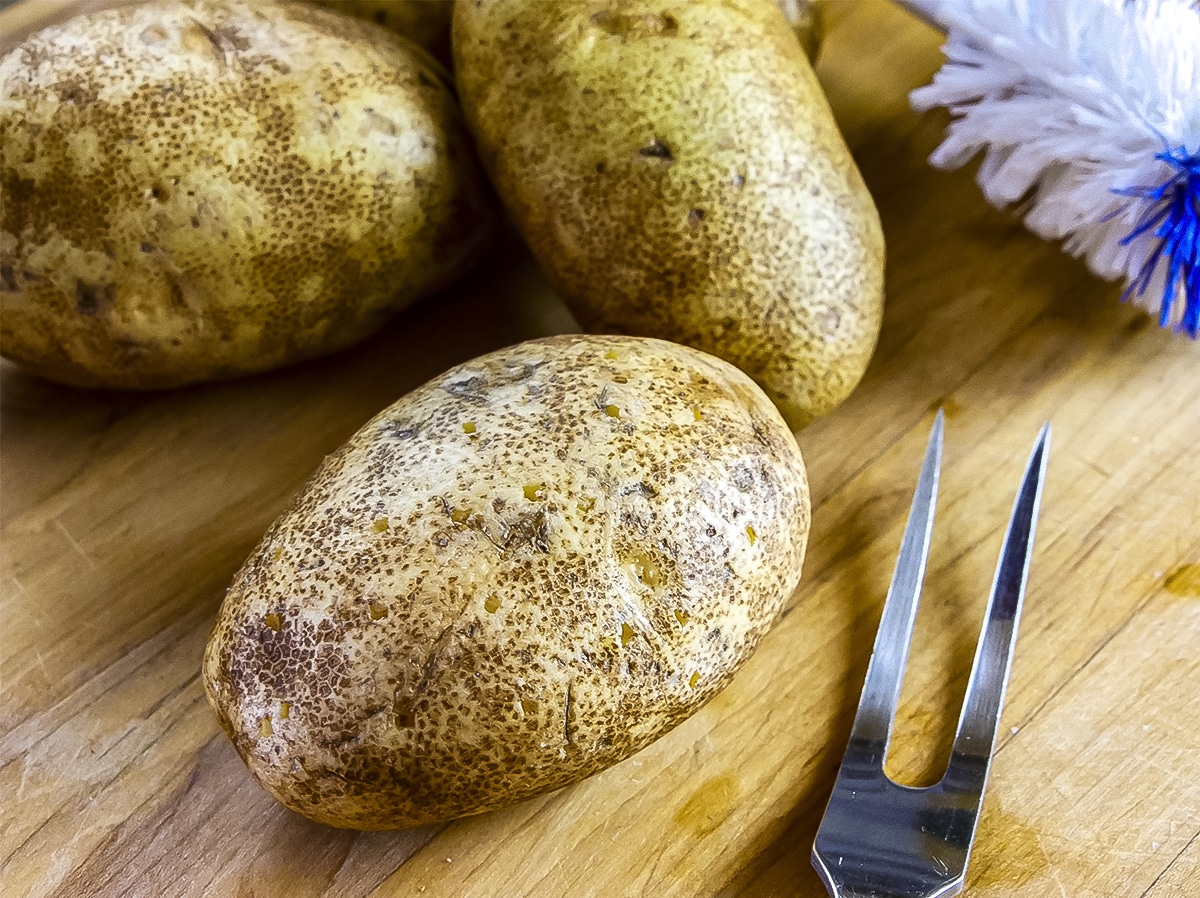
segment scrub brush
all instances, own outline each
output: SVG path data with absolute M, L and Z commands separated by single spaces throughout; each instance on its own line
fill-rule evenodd
M 988 201 L 1000 208 L 1018 202 L 1027 227 L 1042 238 L 1062 240 L 1065 251 L 1085 258 L 1090 268 L 1106 280 L 1125 279 L 1124 297 L 1157 316 L 1160 324 L 1197 337 L 1200 330 L 1200 5 L 1192 0 L 900 0 L 902 4 L 947 34 L 946 62 L 931 83 L 914 91 L 909 99 L 918 112 L 944 105 L 955 119 L 930 161 L 939 168 L 958 168 L 982 151 L 978 181 Z

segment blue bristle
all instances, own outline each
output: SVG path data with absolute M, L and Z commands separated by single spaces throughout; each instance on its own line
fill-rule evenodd
M 1158 153 L 1156 158 L 1169 164 L 1175 171 L 1170 178 L 1157 186 L 1123 188 L 1115 192 L 1145 201 L 1144 209 L 1132 231 L 1121 240 L 1123 246 L 1148 236 L 1158 241 L 1136 277 L 1132 279 L 1123 297 L 1143 296 L 1160 263 L 1164 261 L 1167 267 L 1159 324 L 1166 327 L 1181 287 L 1185 305 L 1179 328 L 1195 339 L 1200 333 L 1200 152 L 1189 153 L 1184 146 Z

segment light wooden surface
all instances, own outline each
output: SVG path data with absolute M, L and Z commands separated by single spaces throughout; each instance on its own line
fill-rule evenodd
M 453 363 L 520 339 L 574 328 L 528 258 L 508 245 L 467 283 L 417 308 L 361 348 L 294 369 L 226 384 L 148 396 L 74 391 L 35 380 L 6 363 L 0 369 L 3 556 L 0 655 L 0 894 L 7 896 L 823 896 L 808 851 L 845 741 L 933 410 L 948 410 L 947 450 L 934 548 L 891 769 L 911 782 L 928 778 L 945 755 L 1006 518 L 1029 447 L 1042 421 L 1053 420 L 1053 446 L 1030 586 L 993 776 L 968 877 L 970 895 L 1183 898 L 1200 878 L 1200 416 L 1196 405 L 1200 344 L 1158 330 L 1085 269 L 984 203 L 969 173 L 939 174 L 924 163 L 946 119 L 910 113 L 905 96 L 939 65 L 938 36 L 887 3 L 837 4 L 818 71 L 881 211 L 889 247 L 888 304 L 882 339 L 866 380 L 845 406 L 800 434 L 815 495 L 814 529 L 804 580 L 775 629 L 729 689 L 689 721 L 632 759 L 581 784 L 503 812 L 407 832 L 362 834 L 316 826 L 284 810 L 256 786 L 217 726 L 199 685 L 199 659 L 226 585 L 259 536 L 322 458 L 388 402 Z

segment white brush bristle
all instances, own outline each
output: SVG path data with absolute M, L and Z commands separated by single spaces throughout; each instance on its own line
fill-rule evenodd
M 1133 285 L 1141 275 L 1143 291 L 1130 291 L 1135 302 L 1160 315 L 1165 325 L 1190 325 L 1184 314 L 1194 299 L 1178 272 L 1196 271 L 1196 241 L 1190 243 L 1191 260 L 1175 258 L 1176 281 L 1169 285 L 1171 259 L 1155 261 L 1156 244 L 1151 235 L 1124 241 L 1146 219 L 1147 203 L 1117 190 L 1155 187 L 1180 177 L 1180 169 L 1158 155 L 1181 150 L 1188 159 L 1200 154 L 1200 7 L 1187 0 L 932 0 L 905 4 L 923 11 L 947 30 L 946 63 L 930 84 L 913 92 L 910 99 L 917 110 L 946 106 L 954 117 L 945 139 L 930 159 L 935 166 L 955 168 L 984 152 L 978 180 L 988 200 L 999 207 L 1022 201 L 1027 227 L 1042 237 L 1063 240 L 1066 251 L 1085 258 L 1094 272 L 1108 279 L 1124 278 Z M 1194 191 L 1183 198 L 1194 220 L 1197 200 Z M 1174 255 L 1187 255 L 1187 245 Z

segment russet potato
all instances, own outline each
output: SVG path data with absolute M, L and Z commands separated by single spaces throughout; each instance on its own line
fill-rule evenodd
M 883 240 L 878 216 L 803 50 L 774 0 L 560 0 L 474 0 L 456 5 L 453 32 L 456 77 L 465 115 L 498 192 L 539 262 L 585 327 L 591 330 L 648 335 L 687 344 L 729 360 L 754 377 L 795 428 L 837 405 L 858 382 L 874 349 L 882 310 Z
M 501 807 L 579 780 L 627 757 L 674 727 L 722 689 L 754 649 L 798 584 L 811 517 L 805 471 L 797 444 L 777 411 L 751 380 L 728 363 L 676 344 L 636 337 L 561 336 L 521 344 L 460 365 L 410 393 L 372 420 L 326 461 L 236 575 L 206 650 L 203 681 L 221 724 L 258 781 L 286 806 L 324 824 L 364 829 L 402 828 Z
M 226 0 L 158 0 L 76 18 L 33 34 L 0 60 L 0 352 L 47 377 L 74 385 L 120 388 L 159 388 L 264 370 L 345 347 L 378 329 L 389 315 L 462 275 L 482 250 L 493 221 L 490 197 L 442 67 L 416 46 L 375 26 L 307 4 Z

